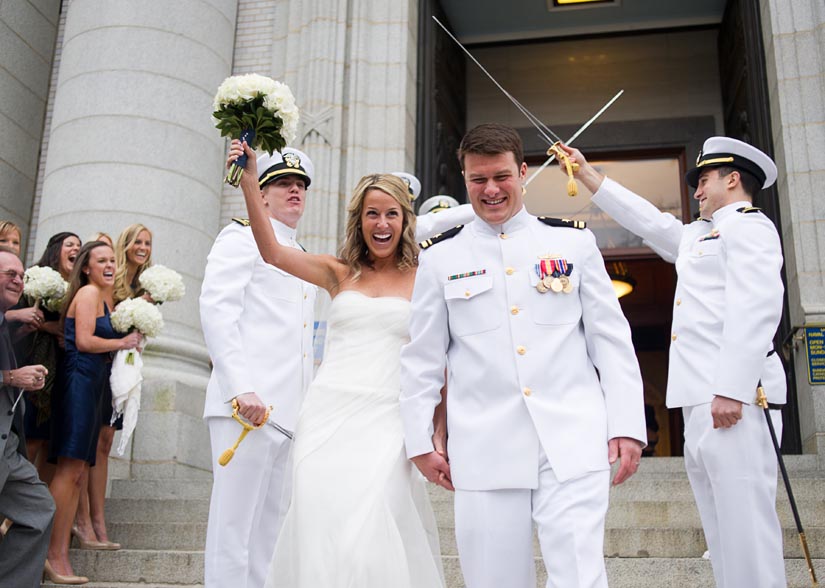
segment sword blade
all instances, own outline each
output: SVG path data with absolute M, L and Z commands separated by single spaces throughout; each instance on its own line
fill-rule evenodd
M 573 134 L 564 144 L 568 145 L 572 143 L 590 126 L 623 94 L 624 90 L 622 89 L 611 99 L 592 117 Z M 529 185 L 550 163 L 555 160 L 555 155 L 551 155 L 525 182 L 525 186 Z
M 481 70 L 495 85 L 531 123 L 539 132 L 541 136 L 551 144 L 560 141 L 560 138 L 507 91 L 489 72 L 437 18 L 434 15 L 432 18 L 439 26 L 458 46 Z
M 288 430 L 272 420 L 269 420 L 265 423 L 271 427 L 272 427 L 285 436 L 289 439 L 292 440 L 294 436 L 293 432 Z

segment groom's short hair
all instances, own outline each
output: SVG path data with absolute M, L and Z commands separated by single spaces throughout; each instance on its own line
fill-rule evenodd
M 509 126 L 493 123 L 486 123 L 475 127 L 465 134 L 462 140 L 457 153 L 463 171 L 464 168 L 464 159 L 467 154 L 474 154 L 490 156 L 508 152 L 513 153 L 517 165 L 521 165 L 524 160 L 522 139 L 516 130 Z

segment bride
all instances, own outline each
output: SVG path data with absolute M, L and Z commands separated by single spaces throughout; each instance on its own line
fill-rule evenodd
M 400 388 L 400 347 L 408 341 L 408 323 L 418 250 L 415 239 L 415 218 L 405 183 L 391 174 L 375 174 L 362 177 L 349 204 L 345 239 L 340 256 L 314 255 L 279 245 L 266 217 L 256 178 L 255 155 L 245 144 L 233 140 L 228 162 L 232 162 L 245 151 L 249 158 L 241 183 L 255 239 L 264 261 L 327 290 L 332 298 L 328 320 L 325 358 L 307 394 L 296 428 L 293 455 L 292 501 L 277 543 L 266 588 L 436 588 L 444 585 L 436 523 L 424 483 L 405 456 L 398 400 Z M 439 482 L 451 489 L 448 476 Z

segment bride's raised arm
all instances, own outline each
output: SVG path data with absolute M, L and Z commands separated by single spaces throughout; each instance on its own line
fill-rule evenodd
M 266 211 L 258 181 L 256 155 L 248 145 L 233 139 L 227 160 L 227 167 L 245 152 L 248 158 L 240 183 L 246 205 L 253 234 L 259 251 L 264 261 L 281 269 L 303 280 L 314 284 L 325 289 L 332 294 L 347 275 L 349 268 L 332 255 L 315 255 L 279 243 Z

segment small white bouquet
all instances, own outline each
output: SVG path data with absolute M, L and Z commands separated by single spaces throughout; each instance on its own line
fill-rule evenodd
M 47 309 L 53 311 L 59 310 L 68 287 L 68 283 L 63 279 L 60 273 L 50 267 L 32 266 L 24 272 L 24 293 L 37 309 L 41 304 Z
M 140 353 L 135 349 L 118 351 L 113 360 L 110 378 L 113 410 L 111 421 L 112 425 L 123 414 L 123 427 L 117 451 L 119 455 L 123 455 L 128 441 L 136 426 L 140 403 L 142 376 L 141 372 L 143 363 Z M 156 337 L 163 328 L 163 320 L 161 310 L 141 297 L 121 301 L 110 316 L 113 328 L 122 334 L 136 329 L 145 337 Z
M 181 275 L 175 271 L 162 265 L 155 265 L 142 272 L 139 278 L 140 285 L 146 290 L 154 301 L 159 304 L 164 302 L 168 302 L 180 300 L 185 295 L 185 287 Z
M 299 112 L 293 95 L 288 86 L 267 77 L 256 74 L 247 74 L 226 78 L 219 87 L 213 103 L 213 119 L 222 136 L 228 136 L 245 141 L 253 149 L 262 148 L 271 155 L 275 149 L 279 151 L 295 138 L 299 119 Z M 225 181 L 234 186 L 238 186 L 246 164 L 246 156 L 242 155 L 238 160 L 231 165 Z

